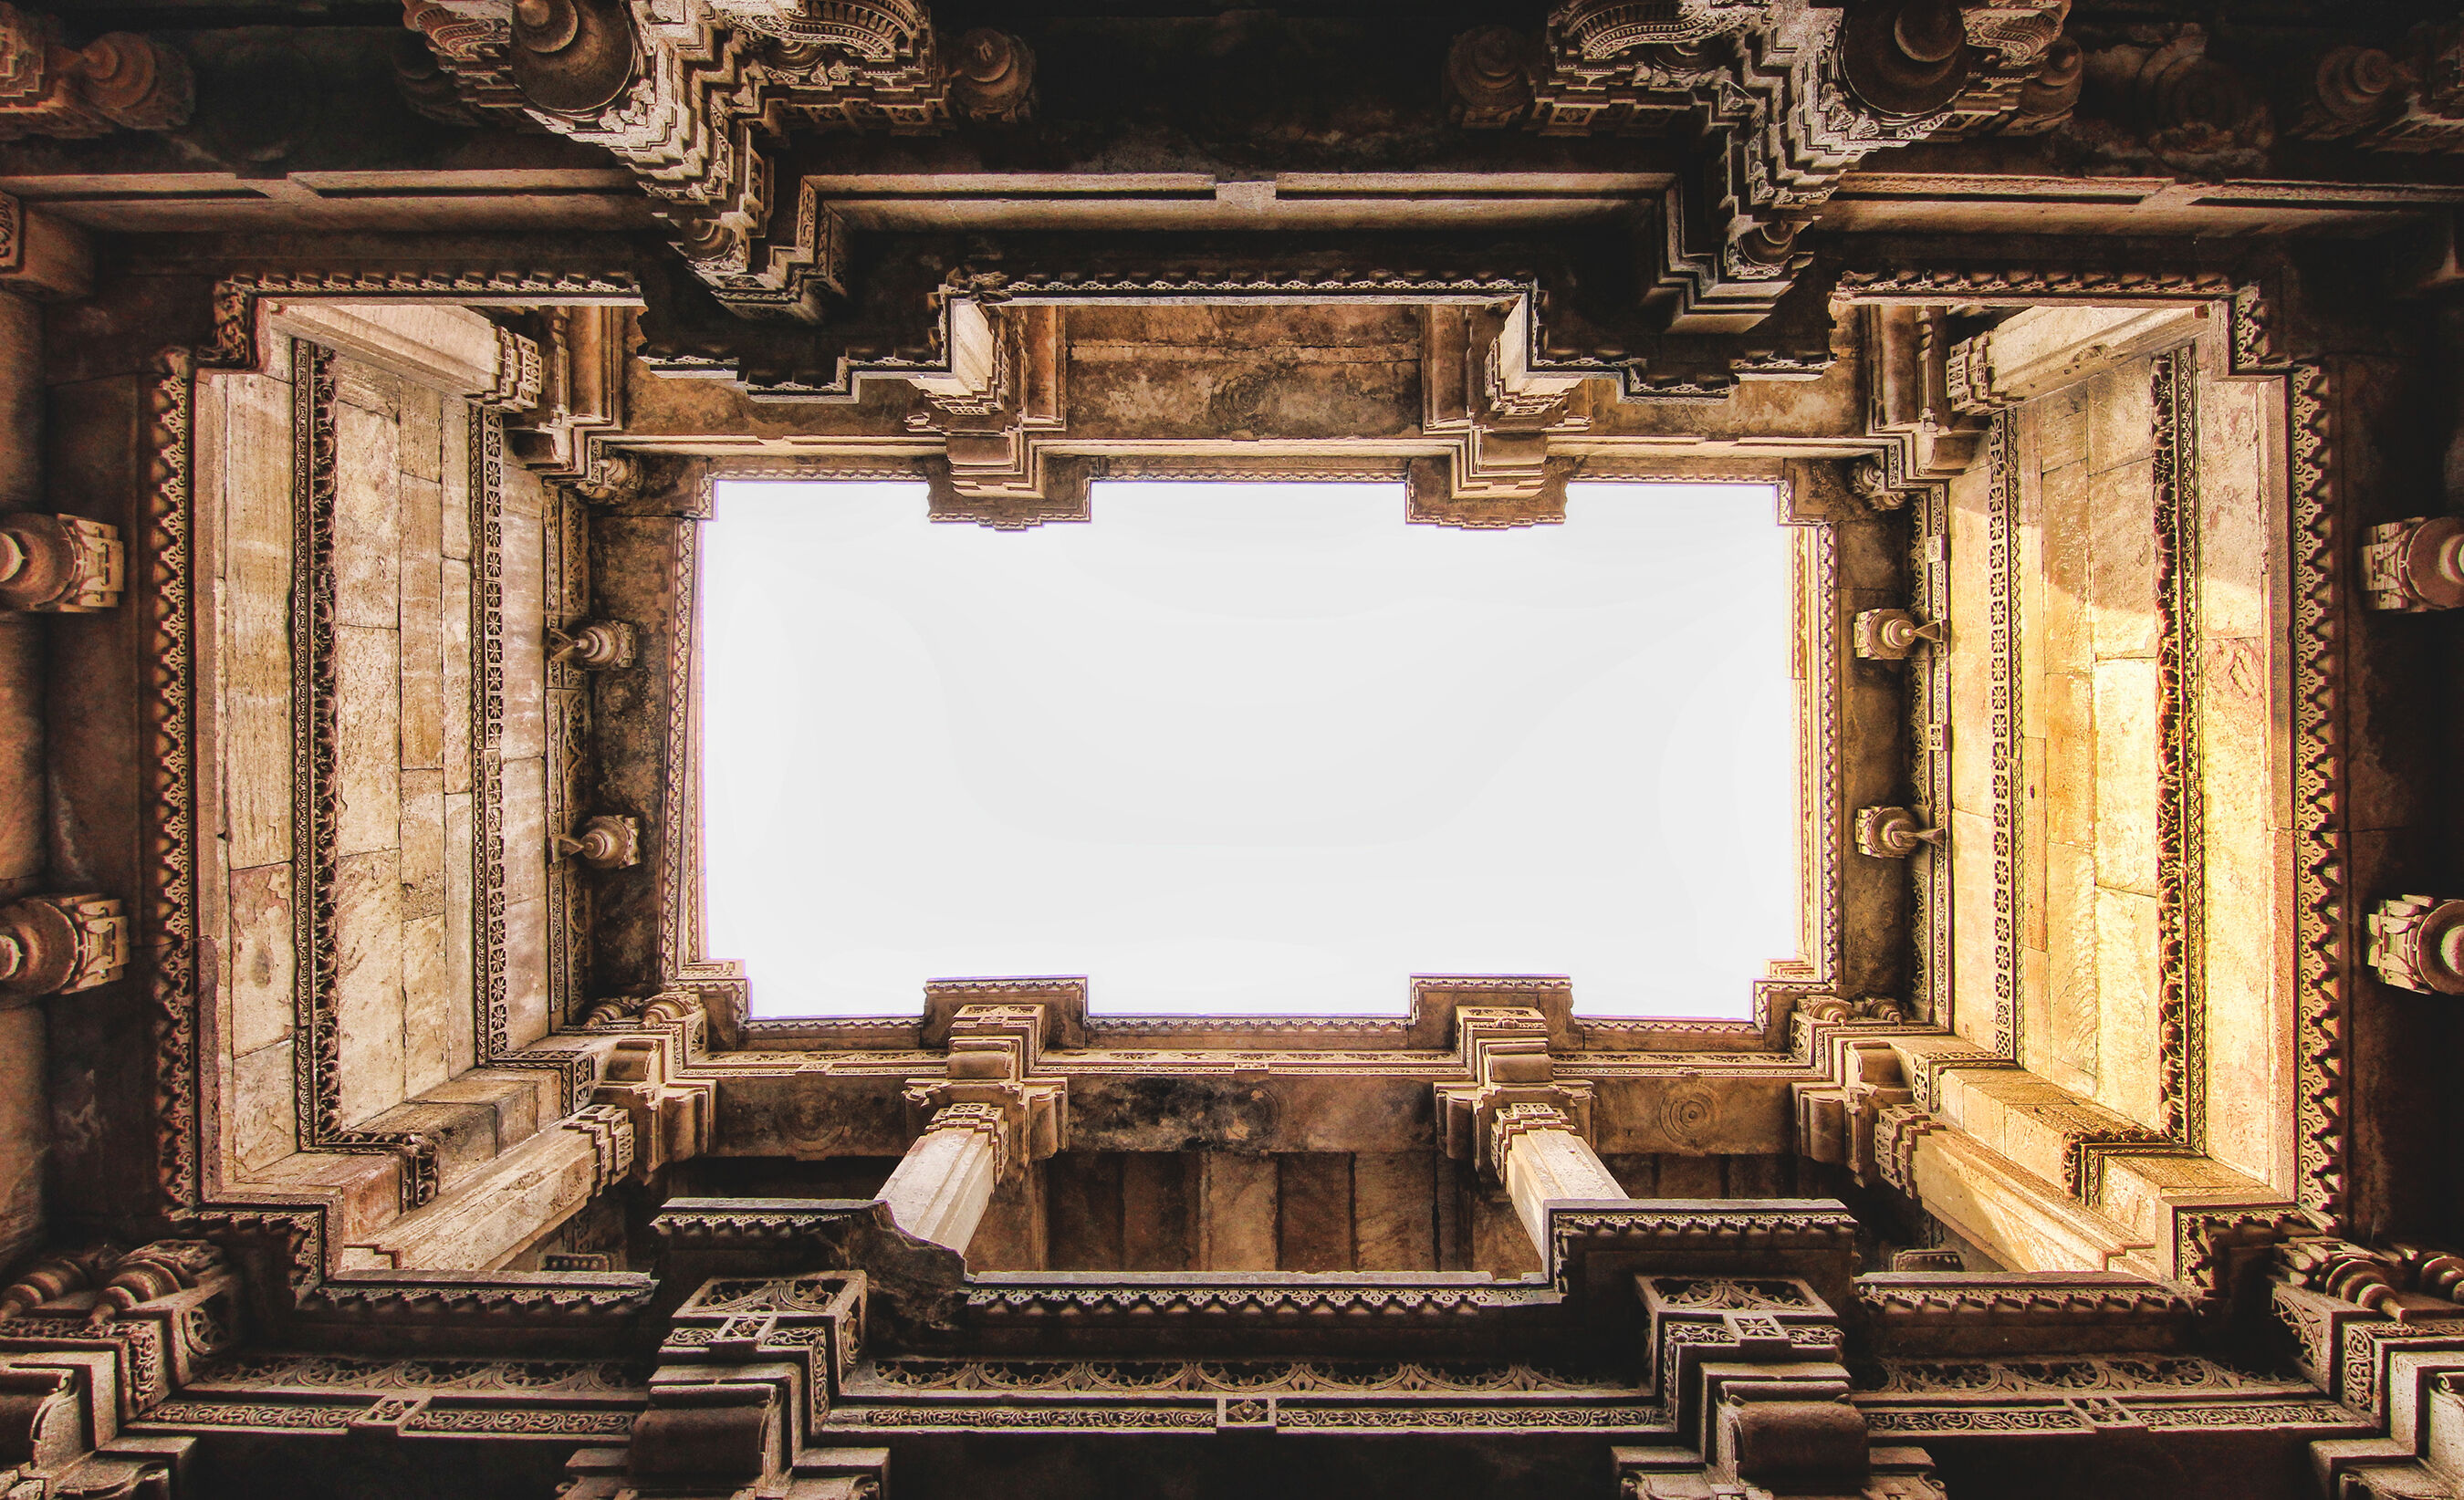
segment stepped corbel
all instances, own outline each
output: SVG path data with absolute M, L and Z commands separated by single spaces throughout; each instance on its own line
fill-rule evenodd
M 997 1187 L 1059 1150 L 1067 1135 L 1067 1087 L 1064 1080 L 1033 1077 L 1040 1056 L 1043 1012 L 1039 1006 L 966 1005 L 953 1021 L 944 1076 L 914 1082 L 902 1095 L 921 1118 L 922 1130 L 880 1192 L 894 1220 L 907 1233 L 964 1252 Z

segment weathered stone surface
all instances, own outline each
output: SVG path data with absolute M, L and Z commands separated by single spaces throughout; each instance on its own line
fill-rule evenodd
M 507 761 L 502 769 L 504 889 L 508 902 L 518 903 L 544 898 L 550 831 L 545 825 L 545 761 L 537 758 Z
M 51 1127 L 44 1078 L 47 1055 L 44 1016 L 38 1007 L 19 1007 L 0 1012 L 0 1249 L 17 1256 L 39 1244 L 45 1233 L 45 1171 L 50 1154 Z
M 440 752 L 444 789 L 450 793 L 467 793 L 471 788 L 473 739 L 473 660 L 471 626 L 471 576 L 468 562 L 447 559 L 441 564 L 439 656 Z
M 453 1030 L 469 1028 L 467 991 L 456 989 L 447 932 L 448 918 L 441 914 L 404 921 L 402 931 L 402 980 L 404 1025 L 403 1063 L 405 1095 L 416 1095 L 451 1077 L 453 1064 Z
M 1281 1269 L 1321 1271 L 1353 1269 L 1352 1161 L 1348 1156 L 1330 1153 L 1288 1153 L 1278 1156 L 1280 1220 L 1278 1263 Z
M 402 985 L 402 919 L 396 853 L 388 848 L 338 860 L 335 894 L 336 982 L 333 999 L 347 1066 L 341 1070 L 342 1123 L 351 1126 L 401 1101 L 404 1095 L 404 1001 Z
M 399 459 L 404 475 L 434 481 L 440 478 L 442 447 L 442 399 L 439 392 L 421 386 L 407 384 L 401 389 L 399 404 L 400 417 Z
M 2086 460 L 2091 474 L 2100 474 L 2148 456 L 2152 442 L 2153 417 L 2150 364 L 2144 357 L 2116 364 L 2090 382 L 2085 389 L 2086 431 Z
M 1202 1155 L 1199 1198 L 1200 1265 L 1197 1268 L 1208 1270 L 1273 1270 L 1277 1264 L 1276 1226 L 1279 1216 L 1279 1174 L 1275 1158 L 1216 1151 Z
M 42 639 L 37 623 L 23 615 L 0 615 L 0 882 L 14 882 L 38 876 L 44 865 L 44 826 L 42 698 L 43 695 Z
M 2160 689 L 2154 661 L 2115 660 L 2101 662 L 2095 670 L 2096 774 L 2093 794 L 2096 812 L 2095 847 L 2099 883 L 2154 896 L 2158 887 L 2159 739 L 2157 729 Z
M 401 482 L 396 463 L 396 429 L 390 419 L 346 405 L 337 408 L 336 426 L 339 453 L 334 546 L 336 618 L 340 625 L 392 629 L 398 626 Z
M 238 1056 L 232 1075 L 232 1091 L 225 1115 L 230 1124 L 232 1155 L 244 1170 L 259 1170 L 296 1150 L 294 1045 L 286 1041 Z
M 2090 541 L 2087 594 L 2096 656 L 2100 659 L 2153 655 L 2157 634 L 2151 465 L 2142 458 L 2117 468 L 2092 474 L 2087 486 Z
M 438 553 L 439 499 L 433 482 L 406 477 L 403 484 L 402 544 L 400 586 L 402 677 L 401 757 L 404 767 L 441 767 L 449 711 L 442 655 L 445 640 L 443 562 Z
M 229 979 L 231 1025 L 231 1048 L 236 1054 L 247 1054 L 290 1037 L 296 1017 L 292 866 L 281 864 L 232 871 L 230 875 L 229 926 Z
M 440 406 L 440 453 L 439 475 L 442 521 L 440 546 L 444 558 L 466 561 L 471 557 L 471 445 L 473 432 L 473 409 L 460 398 L 445 397 Z
M 502 752 L 508 761 L 541 755 L 545 747 L 542 534 L 536 518 L 516 516 L 509 511 L 504 522 L 502 630 L 505 670 L 505 697 Z
M 216 380 L 227 395 L 223 494 L 227 496 L 221 631 L 218 649 L 224 818 L 231 866 L 247 869 L 291 859 L 293 700 L 290 642 L 293 530 L 291 390 L 287 383 L 250 375 Z
M 474 925 L 482 915 L 474 909 L 473 810 L 469 793 L 443 797 L 444 857 L 443 877 L 445 887 L 443 984 L 447 993 L 461 1005 L 461 1016 L 446 1029 L 446 1058 L 449 1076 L 473 1065 L 475 1041 L 470 1008 L 474 983 L 473 955 Z
M 1434 1266 L 1433 1158 L 1423 1153 L 1365 1153 L 1355 1156 L 1353 1173 L 1354 1267 L 1364 1270 L 1397 1270 Z
M 398 719 L 399 668 L 396 653 L 398 636 L 395 630 L 345 627 L 335 630 L 337 731 L 335 777 L 339 799 L 335 821 L 337 853 L 349 854 L 396 848 L 400 837 Z
M 2154 897 L 2100 886 L 2096 898 L 2099 1037 L 2096 1101 L 2150 1127 L 2159 1121 L 2160 1065 L 2157 1044 L 2159 988 L 2157 902 Z
M 508 1012 L 508 1044 L 516 1049 L 526 1046 L 547 1033 L 548 1008 L 546 949 L 546 904 L 543 898 L 509 903 L 506 915 Z

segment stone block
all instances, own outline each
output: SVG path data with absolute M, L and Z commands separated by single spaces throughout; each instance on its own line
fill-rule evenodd
M 2088 484 L 2089 546 L 2087 597 L 2094 651 L 2099 659 L 2153 656 L 2159 633 L 2155 591 L 2152 465 L 2145 458 L 2092 474 Z
M 402 479 L 395 463 L 396 430 L 391 420 L 346 405 L 337 410 L 337 433 L 341 455 L 338 470 L 333 554 L 337 623 L 347 626 L 395 628 L 399 618 L 399 519 Z
M 2156 897 L 2100 887 L 2097 893 L 2099 1061 L 2096 1101 L 2151 1129 L 2157 1124 L 2160 1091 L 2158 1038 L 2159 974 Z
M 340 408 L 383 420 L 389 430 L 399 426 L 404 382 L 399 376 L 348 355 L 336 355 L 329 364 Z M 342 450 L 347 458 L 358 452 L 346 446 Z M 390 443 L 385 452 L 389 463 L 394 459 Z
M 1994 871 L 1992 820 L 1981 813 L 1962 810 L 1953 812 L 1949 828 L 1953 909 L 1964 915 L 1952 925 L 1953 1028 L 1982 1047 L 1996 1046 L 1995 945 L 1992 920 Z
M 541 531 L 536 518 L 520 518 L 508 513 L 503 527 L 502 644 L 505 668 L 505 695 L 502 752 L 508 760 L 541 755 L 545 746 L 543 566 Z
M 400 873 L 405 922 L 444 915 L 446 909 L 444 799 L 440 772 L 429 770 L 404 771 L 400 786 Z
M 291 859 L 293 702 L 290 643 L 293 529 L 291 393 L 287 383 L 238 375 L 227 379 L 225 472 L 228 500 L 219 640 L 221 771 L 229 862 L 237 869 Z
M 441 767 L 448 709 L 442 656 L 445 642 L 443 563 L 437 552 L 438 498 L 433 481 L 405 479 L 400 585 L 401 674 L 401 763 L 407 767 Z
M 2267 408 L 2282 398 L 2265 383 L 2203 382 L 2199 391 L 2200 607 L 2203 629 L 2217 635 L 2256 636 L 2267 632 L 2270 561 L 2270 517 L 2282 503 L 2277 422 Z
M 2087 458 L 2088 393 L 2086 386 L 2076 386 L 2056 392 L 2024 407 L 2021 421 L 2031 430 L 2035 460 L 2042 472 L 2076 464 L 2084 464 Z
M 2097 776 L 2097 748 L 2094 678 L 2089 672 L 2050 673 L 2029 686 L 2030 694 L 2044 705 L 2047 730 L 2045 750 L 2043 838 L 2089 847 L 2094 841 Z
M 232 1153 L 244 1170 L 256 1171 L 296 1151 L 294 1046 L 286 1040 L 238 1056 L 232 1072 L 232 1094 L 224 1115 L 230 1125 Z
M 474 1064 L 473 1022 L 469 1018 L 474 992 L 473 941 L 474 906 L 473 811 L 470 794 L 448 794 L 443 800 L 445 912 L 445 982 L 450 993 L 459 999 L 466 1017 L 447 1031 L 448 1075 L 455 1075 Z
M 45 829 L 42 636 L 40 623 L 24 614 L 0 614 L 0 882 L 35 879 L 46 867 Z
M 415 385 L 405 385 L 400 393 L 400 465 L 404 474 L 432 481 L 440 479 L 442 445 L 442 395 L 438 391 Z
M 1200 1158 L 1199 1225 L 1200 1270 L 1272 1270 L 1277 1268 L 1278 1166 L 1272 1156 L 1248 1156 L 1214 1150 Z
M 440 452 L 439 478 L 442 507 L 441 552 L 445 558 L 467 561 L 471 556 L 472 497 L 471 445 L 475 429 L 473 409 L 459 398 L 448 396 L 440 404 Z
M 2095 657 L 2089 604 L 2092 555 L 2088 476 L 2084 465 L 2075 464 L 2048 472 L 2041 479 L 2046 503 L 2038 543 L 2039 568 L 2022 574 L 2022 629 L 2039 641 L 2043 672 L 2084 672 Z
M 45 1084 L 47 1055 L 46 1018 L 40 1007 L 23 1006 L 0 1013 L 0 1245 L 12 1256 L 38 1246 L 45 1236 L 45 1178 L 52 1139 L 49 1092 Z
M 2097 875 L 2100 885 L 2153 895 L 2158 891 L 2159 745 L 2158 720 L 2160 685 L 2156 663 L 2151 660 L 2101 661 L 2094 673 L 2096 773 L 2094 790 Z
M 2098 1067 L 2098 940 L 2095 860 L 2087 848 L 2056 841 L 2043 849 L 2046 876 L 2045 1026 L 2028 1038 L 2030 1067 L 2070 1075 L 2061 1081 L 2076 1088 L 2080 1080 L 2091 1090 Z
M 546 902 L 542 899 L 509 904 L 506 915 L 507 941 L 508 1047 L 516 1050 L 530 1046 L 548 1031 L 548 997 L 546 953 Z
M 2087 460 L 2091 473 L 2099 474 L 2145 458 L 2152 449 L 2153 407 L 2150 363 L 2143 357 L 2115 365 L 2085 384 Z
M 1283 1270 L 1328 1271 L 1352 1270 L 1353 1250 L 1352 1162 L 1349 1155 L 1333 1153 L 1287 1153 L 1279 1155 L 1279 1198 L 1278 1264 Z
M 231 1005 L 231 1050 L 245 1055 L 291 1037 L 295 1020 L 295 934 L 292 903 L 293 871 L 287 863 L 232 871 L 229 878 L 229 991 Z
M 462 793 L 471 790 L 473 662 L 471 629 L 471 576 L 468 562 L 450 559 L 440 564 L 440 761 L 447 793 Z
M 402 980 L 404 1025 L 403 1077 L 406 1096 L 414 1096 L 448 1080 L 453 1069 L 452 1031 L 470 1027 L 469 990 L 453 986 L 447 916 L 440 914 L 404 921 L 402 931 Z
M 508 761 L 502 768 L 504 863 L 504 885 L 507 901 L 517 903 L 543 898 L 546 893 L 546 871 L 550 832 L 545 824 L 545 761 L 538 758 Z
M 1353 1174 L 1354 1268 L 1363 1270 L 1401 1270 L 1425 1268 L 1435 1265 L 1434 1160 L 1426 1152 L 1365 1152 L 1354 1156 Z
M 1125 1153 L 1122 1158 L 1123 1269 L 1141 1271 L 1183 1271 L 1191 1269 L 1193 1181 L 1199 1158 L 1192 1153 Z
M 384 849 L 339 859 L 335 886 L 334 938 L 337 958 L 334 1004 L 339 1023 L 341 1051 L 341 1114 L 344 1125 L 355 1125 L 403 1099 L 404 1032 L 400 893 L 395 851 Z
M 336 815 L 337 852 L 344 855 L 396 848 L 400 835 L 398 733 L 399 667 L 396 652 L 398 638 L 395 630 L 343 627 L 335 631 L 336 710 L 338 726 L 335 771 L 339 804 Z

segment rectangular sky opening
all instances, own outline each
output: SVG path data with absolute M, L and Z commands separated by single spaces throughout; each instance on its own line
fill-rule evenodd
M 1736 1018 L 1749 1014 L 1752 982 L 1799 949 L 1798 733 L 1791 668 L 1790 540 L 1770 484 L 1601 482 L 1572 485 L 1565 524 L 1485 531 L 1405 523 L 1399 484 L 1098 483 L 1089 522 L 1009 532 L 927 521 L 921 484 L 723 481 L 702 548 L 703 775 L 709 956 L 746 962 L 757 1017 L 915 1014 L 930 978 L 1086 974 L 1095 1014 L 1402 1014 L 1412 974 L 1567 974 L 1579 1014 Z

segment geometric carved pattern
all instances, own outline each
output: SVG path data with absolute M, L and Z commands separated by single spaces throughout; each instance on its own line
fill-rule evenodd
M 335 623 L 337 579 L 335 550 L 338 469 L 333 353 L 306 340 L 294 340 L 294 586 L 292 590 L 292 655 L 301 687 L 295 695 L 293 890 L 301 893 L 294 926 L 297 1025 L 305 1044 L 297 1050 L 298 1149 L 396 1155 L 403 1159 L 402 1204 L 405 1211 L 429 1202 L 438 1188 L 437 1143 L 421 1133 L 353 1131 L 341 1120 L 341 1039 L 336 845 L 341 795 L 337 766 L 338 712 Z

